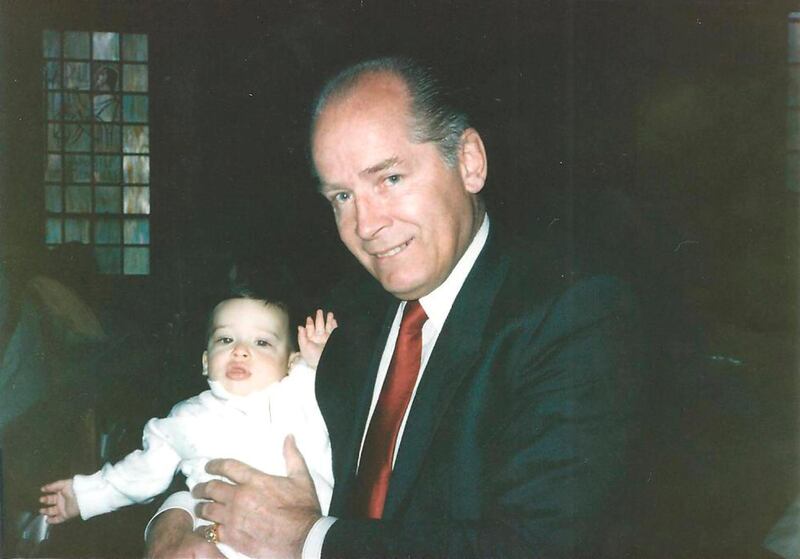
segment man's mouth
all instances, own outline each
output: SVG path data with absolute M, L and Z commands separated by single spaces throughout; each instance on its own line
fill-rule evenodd
M 411 239 L 395 247 L 385 251 L 381 252 L 373 253 L 373 256 L 379 259 L 382 259 L 394 256 L 406 249 L 409 245 L 413 239 Z

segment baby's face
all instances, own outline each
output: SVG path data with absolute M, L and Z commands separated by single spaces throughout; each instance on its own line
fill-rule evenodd
M 203 363 L 210 379 L 221 383 L 228 392 L 236 395 L 243 396 L 262 389 L 286 376 L 292 353 L 289 337 L 290 333 L 287 314 L 281 309 L 257 300 L 236 298 L 223 301 L 214 309 L 210 336 L 203 357 Z

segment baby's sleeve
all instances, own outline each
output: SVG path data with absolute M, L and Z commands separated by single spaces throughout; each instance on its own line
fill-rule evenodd
M 292 369 L 289 376 L 281 381 L 281 398 L 284 410 L 283 419 L 289 432 L 294 434 L 298 447 L 306 462 L 315 486 L 323 514 L 327 514 L 332 494 L 333 486 L 331 447 L 326 425 L 317 403 L 315 395 L 315 371 L 300 360 Z
M 167 419 L 151 419 L 144 428 L 142 449 L 133 452 L 115 464 L 105 464 L 101 470 L 89 476 L 77 475 L 73 478 L 73 485 L 81 516 L 84 520 L 131 504 L 147 502 L 169 487 L 180 460 L 180 456 L 168 441 L 162 429 Z

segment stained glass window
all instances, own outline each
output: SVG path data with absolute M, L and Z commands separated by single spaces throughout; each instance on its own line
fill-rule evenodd
M 46 119 L 45 137 L 44 200 L 46 216 L 43 235 L 48 246 L 75 241 L 93 246 L 98 271 L 105 274 L 145 275 L 150 273 L 150 151 L 148 55 L 147 35 L 101 31 L 62 31 L 46 30 L 42 35 L 44 112 Z

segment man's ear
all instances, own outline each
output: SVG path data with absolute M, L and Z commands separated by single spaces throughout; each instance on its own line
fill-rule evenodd
M 461 142 L 458 153 L 458 160 L 459 168 L 465 188 L 469 193 L 476 194 L 482 190 L 487 176 L 487 158 L 485 148 L 479 133 L 474 128 L 468 128 L 462 133 Z
M 202 355 L 202 372 L 203 376 L 208 376 L 208 352 L 204 351 Z

